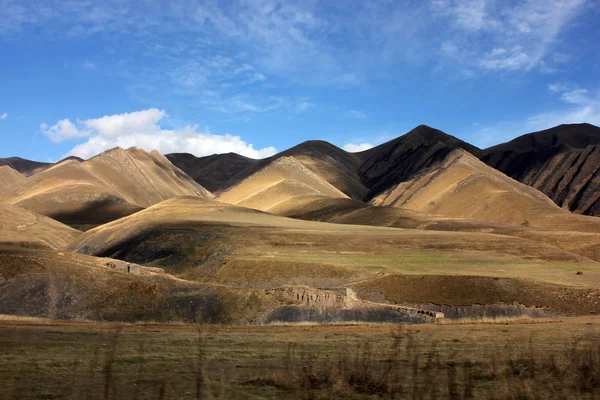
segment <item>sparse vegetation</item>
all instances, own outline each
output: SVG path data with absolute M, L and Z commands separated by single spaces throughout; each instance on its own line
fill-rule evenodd
M 4 382 L 2 398 L 15 399 L 51 398 L 58 399 L 119 399 L 123 398 L 204 399 L 287 398 L 291 399 L 438 398 L 517 398 L 521 399 L 592 398 L 600 394 L 600 332 L 595 318 L 566 319 L 548 325 L 531 324 L 516 320 L 502 328 L 485 324 L 465 325 L 392 326 L 367 324 L 274 326 L 254 328 L 180 325 L 71 323 L 18 319 L 0 324 L 0 378 Z

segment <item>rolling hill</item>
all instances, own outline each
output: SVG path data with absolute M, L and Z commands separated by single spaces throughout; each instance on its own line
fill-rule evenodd
M 33 251 L 11 248 L 0 253 L 0 314 L 6 314 L 68 320 L 126 321 L 130 322 L 145 321 L 204 323 L 244 324 L 254 320 L 259 312 L 267 314 L 277 305 L 277 299 L 259 293 L 231 290 L 223 286 L 188 282 L 175 278 L 156 269 L 104 258 L 91 257 L 79 254 L 42 250 Z
M 197 157 L 188 153 L 174 153 L 166 155 L 167 159 L 206 189 L 214 193 L 218 193 L 234 185 L 247 176 L 242 172 L 250 169 L 261 161 L 242 156 L 235 153 L 217 154 L 204 157 Z
M 5 165 L 10 167 L 15 170 L 19 172 L 26 177 L 28 177 L 40 172 L 44 171 L 50 168 L 55 165 L 59 164 L 63 162 L 72 160 L 82 162 L 85 160 L 75 156 L 69 156 L 55 163 L 51 163 L 34 161 L 25 159 L 18 157 L 0 158 L 0 166 Z
M 328 142 L 315 140 L 302 143 L 276 155 L 262 160 L 255 160 L 231 153 L 198 158 L 189 154 L 170 154 L 166 156 L 179 168 L 195 179 L 199 184 L 217 194 L 236 185 L 278 159 L 285 157 L 292 157 L 311 169 L 316 174 L 351 198 L 362 200 L 367 190 L 362 184 L 357 174 L 358 167 L 362 164 L 362 159 L 358 156 L 338 148 Z
M 200 186 L 156 151 L 149 153 L 137 148 L 131 148 L 127 150 L 116 148 L 103 153 L 87 161 L 67 160 L 34 175 L 0 196 L 1 200 L 53 218 L 69 225 L 87 228 L 123 217 L 166 199 L 182 195 L 195 195 L 203 197 L 211 197 L 210 192 Z
M 543 279 L 550 279 L 553 263 L 594 263 L 589 260 L 553 246 L 526 239 L 486 233 L 426 231 L 367 226 L 332 224 L 286 218 L 255 210 L 195 197 L 184 197 L 168 200 L 134 214 L 88 231 L 79 237 L 69 246 L 68 250 L 96 256 L 114 258 L 143 265 L 159 267 L 182 278 L 217 283 L 239 284 L 262 287 L 275 284 L 309 284 L 316 279 L 324 282 L 349 282 L 383 272 L 431 272 L 441 267 L 439 261 L 451 255 L 457 260 L 447 267 L 468 270 L 476 266 L 471 257 L 492 251 L 495 255 L 479 273 L 494 275 L 496 262 L 502 259 L 513 265 L 530 264 L 531 260 L 543 261 L 548 268 Z M 531 264 L 530 272 L 537 268 Z
M 25 159 L 18 157 L 11 157 L 9 158 L 0 158 L 0 165 L 8 166 L 26 176 L 30 176 L 38 172 L 40 172 L 49 168 L 54 164 L 48 163 L 33 161 Z
M 476 298 L 480 308 L 492 289 L 491 304 L 507 300 L 532 307 L 547 307 L 554 312 L 574 314 L 595 311 L 595 289 L 600 282 L 599 264 L 548 244 L 522 238 L 475 232 L 445 232 L 410 229 L 334 224 L 297 220 L 196 197 L 182 197 L 168 200 L 129 216 L 91 230 L 78 237 L 67 249 L 81 254 L 159 268 L 182 284 L 187 282 L 191 293 L 207 293 L 205 289 L 190 289 L 195 285 L 214 285 L 230 292 L 253 291 L 264 301 L 265 295 L 272 296 L 271 315 L 281 319 L 293 311 L 280 305 L 287 304 L 296 307 L 296 300 L 313 309 L 313 316 L 334 315 L 349 306 L 345 287 L 354 288 L 359 296 L 351 307 L 362 307 L 365 300 L 379 304 L 386 298 L 397 298 L 400 305 L 405 301 L 418 308 L 447 304 L 452 311 L 458 305 L 464 313 L 472 304 L 469 299 Z M 438 290 L 438 284 L 450 279 L 455 286 L 463 278 L 477 283 L 447 301 L 448 291 Z M 398 279 L 410 282 L 410 290 L 419 294 L 418 299 L 402 298 L 403 291 L 388 287 L 388 283 Z M 584 269 L 585 275 L 575 275 L 574 269 Z M 179 290 L 171 289 L 167 293 L 177 294 Z
M 8 166 L 0 166 L 0 192 L 5 191 L 25 180 L 24 176 L 15 170 Z
M 267 159 L 255 160 L 233 154 L 197 158 L 189 154 L 162 155 L 135 148 L 110 150 L 87 161 L 68 159 L 25 177 L 5 167 L 3 181 L 13 186 L 0 194 L 0 312 L 57 318 L 82 318 L 131 321 L 146 320 L 224 323 L 261 323 L 277 321 L 341 321 L 353 318 L 369 321 L 408 321 L 416 310 L 460 316 L 493 312 L 575 315 L 599 312 L 600 280 L 600 219 L 564 211 L 543 193 L 483 163 L 488 153 L 435 129 L 421 125 L 405 135 L 361 153 L 349 153 L 323 141 L 308 141 Z M 550 140 L 550 145 L 580 151 L 585 161 L 579 174 L 594 168 L 593 135 L 583 139 L 566 134 Z M 529 151 L 545 146 L 549 136 L 542 136 L 542 142 L 520 147 Z M 586 181 L 586 193 L 593 193 L 593 179 Z M 199 182 L 218 192 L 216 200 Z M 546 169 L 549 175 L 561 173 L 554 169 Z M 88 231 L 81 232 L 60 222 Z
M 373 197 L 371 204 L 397 207 L 451 217 L 466 218 L 478 220 L 548 229 L 569 230 L 598 232 L 599 224 L 595 218 L 576 216 L 558 207 L 547 197 L 537 190 L 514 180 L 486 165 L 472 155 L 462 150 L 454 150 L 441 161 L 413 176 L 405 178 L 396 185 Z
M 573 124 L 571 125 L 562 125 L 546 130 L 523 135 L 509 142 L 486 149 L 481 156 L 481 160 L 511 177 L 544 193 L 562 208 L 581 214 L 600 216 L 600 128 L 589 124 Z
M 573 216 L 556 208 L 548 198 L 536 190 L 521 184 L 479 161 L 480 156 L 484 161 L 489 150 L 483 151 L 439 130 L 421 124 L 401 137 L 360 153 L 348 153 L 326 142 L 316 141 L 306 142 L 270 158 L 262 160 L 252 160 L 229 154 L 198 159 L 188 158 L 187 168 L 205 163 L 227 169 L 229 162 L 234 164 L 232 176 L 223 187 L 227 187 L 219 197 L 222 201 L 258 209 L 281 215 L 320 221 L 415 228 L 426 226 L 446 229 L 483 230 L 519 232 L 526 226 L 545 229 L 599 232 L 598 221 Z M 291 157 L 305 166 L 316 175 L 334 186 L 356 202 L 331 193 L 320 193 L 309 185 L 292 185 L 283 183 L 289 171 L 271 173 L 281 167 L 268 167 L 275 161 L 285 157 Z M 552 139 L 541 134 L 534 142 L 526 138 L 517 140 L 518 147 L 530 150 L 553 144 L 559 146 L 582 146 L 595 142 L 594 132 L 576 138 L 571 131 L 566 131 Z M 367 208 L 362 201 L 375 205 L 400 208 L 402 212 Z M 592 181 L 588 186 L 591 196 L 599 196 Z M 413 212 L 426 213 L 425 222 Z M 595 162 L 595 157 L 586 157 L 590 165 Z M 516 226 L 508 229 L 507 224 Z
M 284 156 L 276 159 L 260 170 L 245 179 L 237 185 L 221 193 L 217 198 L 223 202 L 265 211 L 271 211 L 277 213 L 289 208 L 294 208 L 297 204 L 309 202 L 326 197 L 335 198 L 347 198 L 347 196 L 295 158 Z
M 420 125 L 403 136 L 358 154 L 365 161 L 357 171 L 363 185 L 369 190 L 363 200 L 369 201 L 378 195 L 410 177 L 420 173 L 437 164 L 446 158 L 448 154 L 457 149 L 462 149 L 475 155 L 479 155 L 480 150 L 473 146 L 443 132 L 424 125 Z
M 0 203 L 0 248 L 4 250 L 9 246 L 13 246 L 29 248 L 39 248 L 62 249 L 70 243 L 81 234 L 81 232 L 52 219 L 12 205 Z

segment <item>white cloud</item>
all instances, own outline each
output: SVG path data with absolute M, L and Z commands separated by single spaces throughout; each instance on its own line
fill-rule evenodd
M 480 65 L 486 69 L 493 70 L 516 70 L 529 69 L 534 65 L 528 54 L 526 54 L 520 46 L 516 46 L 511 49 L 497 48 L 493 49 L 491 52 L 484 54 L 484 56 L 480 63 Z
M 103 151 L 116 147 L 126 148 L 136 146 L 150 151 L 155 149 L 164 154 L 179 152 L 191 153 L 197 156 L 204 156 L 219 153 L 234 152 L 252 158 L 263 158 L 271 156 L 277 152 L 273 146 L 260 149 L 255 149 L 252 144 L 248 144 L 238 136 L 228 134 L 220 135 L 199 131 L 197 126 L 189 126 L 179 130 L 163 130 L 153 133 L 132 133 L 118 137 L 109 138 L 101 136 L 93 136 L 88 141 L 73 148 L 68 154 L 85 158 L 89 158 Z
M 356 144 L 352 143 L 348 143 L 343 146 L 344 151 L 355 153 L 353 152 L 359 152 L 364 151 L 370 149 L 374 147 L 374 145 L 369 143 L 362 143 Z
M 8 116 L 8 114 L 6 113 L 2 113 L 4 114 L 0 115 L 0 120 L 5 120 Z
M 567 83 L 554 83 L 556 84 L 552 84 L 548 85 L 548 90 L 553 93 L 562 93 L 571 90 L 575 89 L 575 86 L 571 84 Z
M 589 104 L 590 100 L 587 89 L 576 89 L 564 92 L 561 97 L 564 101 L 570 104 L 575 104 L 584 105 Z
M 347 112 L 346 111 L 345 116 L 352 118 L 359 119 L 364 119 L 368 117 L 368 114 L 365 113 L 358 110 L 351 110 Z
M 163 129 L 158 123 L 167 115 L 164 111 L 153 108 L 136 112 L 105 116 L 101 118 L 79 121 L 75 125 L 67 119 L 61 121 L 49 128 L 46 124 L 42 124 L 42 131 L 49 136 L 51 140 L 57 141 L 87 136 L 87 141 L 74 147 L 68 154 L 87 159 L 106 150 L 116 147 L 126 148 L 136 146 L 150 151 L 155 149 L 164 154 L 176 152 L 185 152 L 200 156 L 222 153 L 233 152 L 252 158 L 262 158 L 270 156 L 277 152 L 274 147 L 267 147 L 260 149 L 255 149 L 253 145 L 246 142 L 238 136 L 227 134 L 221 135 L 200 131 L 197 126 L 187 126 L 181 129 Z
M 49 137 L 51 141 L 55 142 L 59 142 L 75 138 L 85 137 L 89 136 L 91 132 L 83 127 L 78 128 L 69 119 L 64 119 L 59 121 L 54 125 L 50 127 L 47 124 L 43 123 L 40 126 L 42 133 Z
M 154 133 L 160 129 L 156 123 L 167 115 L 163 110 L 159 110 L 155 108 L 129 113 L 107 116 L 95 119 L 89 119 L 84 122 L 85 126 L 93 130 L 102 136 L 109 137 L 118 137 L 131 132 L 142 133 Z
M 452 15 L 455 24 L 465 29 L 475 31 L 485 28 L 488 23 L 489 25 L 489 16 L 486 11 L 486 0 L 435 0 L 431 3 L 435 11 L 447 14 Z

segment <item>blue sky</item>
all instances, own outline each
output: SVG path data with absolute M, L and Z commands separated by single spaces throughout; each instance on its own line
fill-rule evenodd
M 593 0 L 459 0 L 403 1 L 379 0 L 349 1 L 228 1 L 154 0 L 54 1 L 0 0 L 0 157 L 17 156 L 46 161 L 73 154 L 87 158 L 114 146 L 156 148 L 162 152 L 190 152 L 199 156 L 232 151 L 252 157 L 263 157 L 310 139 L 324 139 L 354 152 L 402 135 L 419 124 L 428 124 L 484 148 L 522 134 L 568 122 L 589 122 L 600 126 L 600 2 Z

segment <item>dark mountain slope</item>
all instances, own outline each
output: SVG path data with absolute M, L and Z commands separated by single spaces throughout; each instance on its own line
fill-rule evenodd
M 453 150 L 462 149 L 476 156 L 480 156 L 481 150 L 471 145 L 441 131 L 424 125 L 420 125 L 405 135 L 369 150 L 355 155 L 364 160 L 364 164 L 357 170 L 362 182 L 369 190 L 364 200 L 368 201 L 382 192 L 395 186 L 399 183 L 443 161 Z
M 190 154 L 170 154 L 166 156 L 173 164 L 184 171 L 201 185 L 214 192 L 221 192 L 234 186 L 273 162 L 283 157 L 293 157 L 307 166 L 318 175 L 347 195 L 356 199 L 362 199 L 367 190 L 361 183 L 356 171 L 362 163 L 362 159 L 356 155 L 345 151 L 325 141 L 308 141 L 270 157 L 259 160 L 250 159 L 233 153 L 215 155 L 198 158 Z
M 26 177 L 42 172 L 50 168 L 63 162 L 72 160 L 82 162 L 85 160 L 75 156 L 70 156 L 61 160 L 56 163 L 49 163 L 33 161 L 17 157 L 4 158 L 0 158 L 0 166 L 8 166 L 17 171 Z
M 481 156 L 481 160 L 517 180 L 539 190 L 548 196 L 558 205 L 573 212 L 600 217 L 600 128 L 589 124 L 559 125 L 550 129 L 521 136 L 509 142 L 486 149 Z
M 38 172 L 40 172 L 49 168 L 54 164 L 50 163 L 46 163 L 33 161 L 17 157 L 12 157 L 8 158 L 0 158 L 0 165 L 8 166 L 25 176 L 30 176 Z
M 203 187 L 212 192 L 219 192 L 238 183 L 235 177 L 241 172 L 260 162 L 259 160 L 248 158 L 235 153 L 219 154 L 203 157 L 197 157 L 188 153 L 175 153 L 165 155 L 172 163 L 183 171 Z

